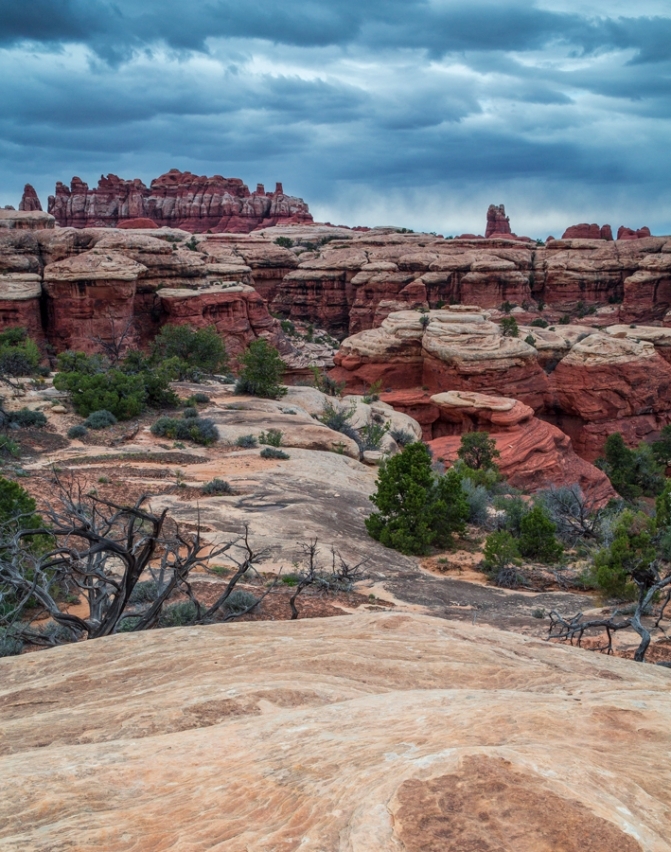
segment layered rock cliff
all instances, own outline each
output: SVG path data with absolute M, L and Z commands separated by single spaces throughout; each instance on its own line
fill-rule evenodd
M 209 231 L 218 232 L 248 233 L 257 228 L 281 224 L 313 222 L 306 203 L 301 199 L 286 195 L 280 182 L 272 193 L 259 184 L 253 193 L 240 179 L 230 179 L 217 175 L 213 177 L 199 176 L 174 169 L 152 181 L 148 188 L 140 179 L 124 180 L 112 174 L 100 178 L 97 188 L 92 189 L 78 177 L 73 178 L 69 188 L 61 182 L 57 183 L 54 195 L 49 197 L 48 209 L 61 227 L 116 227 L 125 220 L 147 219 L 159 226 L 175 227 L 198 233 Z M 28 203 L 28 197 L 24 193 L 24 203 Z

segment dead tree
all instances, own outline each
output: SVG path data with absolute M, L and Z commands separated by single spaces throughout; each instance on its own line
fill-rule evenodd
M 157 626 L 167 603 L 177 595 L 183 595 L 195 606 L 194 624 L 217 620 L 240 579 L 264 556 L 251 548 L 247 527 L 241 537 L 216 547 L 202 541 L 199 525 L 194 533 L 183 533 L 165 511 L 157 515 L 147 504 L 147 496 L 126 507 L 85 493 L 77 483 L 55 481 L 56 500 L 43 513 L 43 526 L 28 528 L 22 525 L 20 516 L 0 530 L 0 627 L 13 636 L 36 645 L 54 645 L 62 642 L 107 636 L 121 629 L 144 630 Z M 237 567 L 221 596 L 210 606 L 201 605 L 194 593 L 190 576 L 195 569 L 208 570 L 209 562 L 223 555 Z M 153 592 L 142 607 L 132 595 L 143 577 L 150 576 Z M 84 600 L 87 612 L 82 615 L 68 612 L 68 599 Z M 243 610 L 225 615 L 223 621 L 250 612 L 270 590 Z M 46 616 L 57 629 L 47 632 L 36 628 L 34 623 Z
M 622 617 L 619 610 L 615 610 L 611 617 L 599 619 L 585 619 L 583 612 L 567 619 L 554 610 L 550 613 L 550 626 L 547 639 L 581 645 L 585 634 L 592 635 L 601 632 L 605 633 L 605 644 L 597 649 L 612 655 L 613 635 L 621 630 L 632 629 L 639 635 L 641 641 L 634 655 L 634 661 L 643 662 L 651 641 L 651 632 L 643 623 L 643 617 L 652 611 L 654 603 L 660 594 L 665 596 L 652 629 L 660 629 L 660 623 L 664 616 L 664 611 L 671 598 L 671 570 L 661 571 L 659 560 L 655 560 L 648 565 L 646 570 L 630 574 L 631 578 L 638 588 L 638 592 L 633 614 L 629 617 Z
M 107 313 L 107 318 L 109 322 L 110 332 L 107 337 L 94 336 L 93 340 L 109 361 L 112 366 L 116 366 L 122 358 L 130 346 L 135 334 L 134 319 L 117 321 L 109 310 Z
M 298 617 L 296 601 L 300 594 L 309 586 L 317 587 L 322 593 L 344 591 L 351 591 L 356 581 L 362 579 L 362 568 L 370 560 L 367 558 L 354 565 L 347 563 L 332 545 L 331 552 L 331 562 L 330 571 L 325 570 L 324 566 L 320 564 L 319 555 L 318 538 L 301 546 L 307 565 L 297 576 L 297 582 L 289 601 L 291 609 L 291 619 L 295 621 Z

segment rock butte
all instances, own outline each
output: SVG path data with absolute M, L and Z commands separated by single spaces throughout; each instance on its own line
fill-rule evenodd
M 69 188 L 59 181 L 56 186 L 55 195 L 49 197 L 48 210 L 60 225 L 82 228 L 124 226 L 125 220 L 151 222 L 158 226 L 177 227 L 196 232 L 230 232 L 247 233 L 259 227 L 283 224 L 313 222 L 308 207 L 303 200 L 285 194 L 281 183 L 277 183 L 274 192 L 267 192 L 260 183 L 253 193 L 240 179 L 230 179 L 217 175 L 213 177 L 199 176 L 173 169 L 152 181 L 148 188 L 140 179 L 124 180 L 113 174 L 100 178 L 97 188 L 92 189 L 78 177 L 73 177 Z M 27 184 L 20 209 L 42 209 L 30 206 L 40 202 L 33 188 Z
M 668 671 L 497 631 L 418 615 L 359 613 L 353 616 L 294 622 L 257 622 L 122 635 L 1 661 L 0 774 L 8 780 L 1 801 L 3 849 L 30 852 L 60 849 L 163 850 L 371 850 L 463 852 L 468 849 L 542 852 L 669 852 L 671 770 L 666 760 L 671 724 Z

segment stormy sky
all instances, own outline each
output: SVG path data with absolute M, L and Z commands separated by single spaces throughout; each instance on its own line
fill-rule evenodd
M 57 179 L 67 182 L 76 174 L 93 185 L 107 172 L 149 180 L 172 167 L 241 178 L 252 185 L 283 180 L 286 192 L 304 197 L 317 219 L 349 224 L 394 224 L 443 233 L 482 232 L 488 203 L 505 203 L 515 232 L 541 238 L 580 221 L 652 227 L 653 233 L 671 233 L 671 2 L 665 0 L 413 0 L 147 0 L 0 0 L 0 205 L 18 204 L 24 182 L 33 183 L 45 205 Z

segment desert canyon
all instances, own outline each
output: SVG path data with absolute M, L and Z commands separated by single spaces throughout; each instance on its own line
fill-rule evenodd
M 52 489 L 56 470 L 81 478 L 96 498 L 127 501 L 149 492 L 153 507 L 220 544 L 244 529 L 266 554 L 258 584 L 302 566 L 299 543 L 314 539 L 351 561 L 365 560 L 365 575 L 349 592 L 302 597 L 297 621 L 287 615 L 290 586 L 239 621 L 113 635 L 0 659 L 0 849 L 8 852 L 222 850 L 348 852 L 668 852 L 671 848 L 669 645 L 665 636 L 653 645 L 648 664 L 633 662 L 636 636 L 617 641 L 614 655 L 546 640 L 549 611 L 602 613 L 605 604 L 589 589 L 538 569 L 529 588 L 497 588 L 477 568 L 479 550 L 466 544 L 422 558 L 388 549 L 365 532 L 381 464 L 403 452 L 404 441 L 425 442 L 435 460 L 448 469 L 457 461 L 463 435 L 486 431 L 494 442 L 500 475 L 527 500 L 549 488 L 577 486 L 595 511 L 619 497 L 599 460 L 609 437 L 620 433 L 629 448 L 654 441 L 671 421 L 671 239 L 640 228 L 579 223 L 544 241 L 516 235 L 503 205 L 488 208 L 483 235 L 452 236 L 315 223 L 304 200 L 234 180 L 171 170 L 149 184 L 108 175 L 93 189 L 78 178 L 58 185 L 45 210 L 29 184 L 17 209 L 0 209 L 0 332 L 23 327 L 39 347 L 47 374 L 69 349 L 92 355 L 117 342 L 147 352 L 165 327 L 215 328 L 236 372 L 253 342 L 268 341 L 285 361 L 287 393 L 273 400 L 235 392 L 230 379 L 173 382 L 180 399 L 195 399 L 218 430 L 219 441 L 205 448 L 157 437 L 147 417 L 75 440 L 67 432 L 79 424 L 68 395 L 48 381 L 24 386 L 11 406 L 48 413 L 47 431 L 26 433 L 17 478 L 39 501 Z M 384 434 L 372 452 L 325 420 L 324 411 L 339 413 L 355 431 L 377 423 Z M 284 459 L 262 458 L 248 438 L 270 430 L 279 430 Z M 231 490 L 210 496 L 203 487 L 221 477 Z M 197 580 L 206 595 L 223 579 L 204 575 Z

